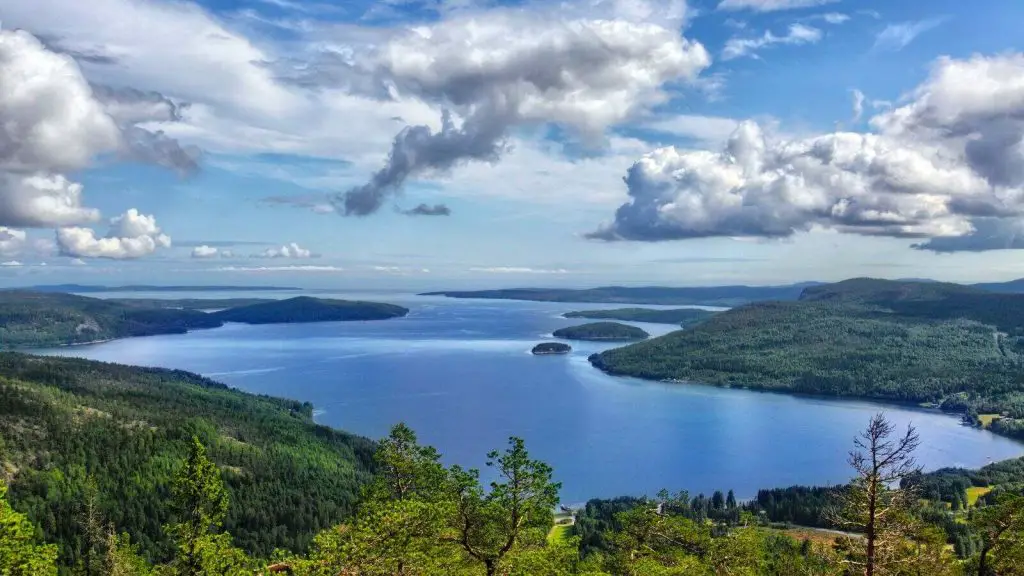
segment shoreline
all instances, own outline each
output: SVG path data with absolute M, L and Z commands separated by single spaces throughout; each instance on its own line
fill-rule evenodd
M 587 362 L 590 366 L 604 374 L 618 378 L 630 378 L 649 383 L 655 383 L 667 385 L 696 386 L 713 388 L 725 390 L 739 390 L 767 394 L 781 395 L 799 398 L 838 401 L 856 401 L 877 404 L 883 407 L 888 406 L 955 417 L 959 418 L 962 426 L 988 432 L 999 438 L 1003 438 L 1024 446 L 1024 439 L 997 433 L 988 428 L 973 426 L 963 423 L 964 412 L 942 410 L 940 406 L 927 406 L 921 403 L 876 397 L 855 395 L 844 396 L 771 388 L 754 385 L 742 386 L 732 386 L 692 380 L 672 379 L 656 379 L 628 374 L 621 374 L 606 370 L 594 364 L 588 356 Z

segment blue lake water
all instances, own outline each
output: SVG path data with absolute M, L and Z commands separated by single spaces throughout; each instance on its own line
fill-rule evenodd
M 944 466 L 974 467 L 1024 454 L 1024 445 L 959 424 L 958 418 L 933 412 L 855 401 L 826 400 L 695 385 L 665 384 L 608 376 L 590 367 L 586 357 L 610 345 L 574 342 L 571 356 L 533 357 L 528 350 L 556 329 L 581 322 L 559 317 L 568 310 L 615 307 L 602 305 L 460 300 L 392 294 L 362 297 L 405 305 L 413 310 L 407 318 L 376 322 L 249 326 L 236 324 L 187 334 L 129 339 L 50 352 L 108 361 L 185 369 L 203 374 L 243 390 L 313 402 L 318 422 L 375 438 L 383 437 L 394 423 L 404 420 L 417 431 L 422 441 L 438 447 L 447 462 L 482 467 L 488 450 L 504 447 L 510 434 L 523 437 L 531 454 L 550 463 L 563 485 L 562 502 L 579 503 L 589 498 L 685 489 L 692 493 L 734 489 L 739 497 L 753 497 L 758 488 L 804 484 L 832 484 L 849 479 L 846 459 L 854 436 L 876 412 L 883 411 L 901 428 L 912 422 L 923 440 L 917 459 L 928 469 Z M 656 335 L 673 330 L 672 325 L 636 324 Z M 174 294 L 178 297 L 227 297 L 231 294 Z

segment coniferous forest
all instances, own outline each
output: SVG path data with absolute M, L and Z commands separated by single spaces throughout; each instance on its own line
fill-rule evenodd
M 850 482 L 844 486 L 765 489 L 750 500 L 740 500 L 726 487 L 711 494 L 672 493 L 594 501 L 570 514 L 559 510 L 559 488 L 550 466 L 533 458 L 517 437 L 487 456 L 495 481 L 484 486 L 478 471 L 443 465 L 438 450 L 418 443 L 414 431 L 399 423 L 388 438 L 376 443 L 313 424 L 308 404 L 242 393 L 186 372 L 6 353 L 0 356 L 0 429 L 3 478 L 0 493 L 0 574 L 232 575 L 277 573 L 319 575 L 647 575 L 804 574 L 1011 575 L 1024 573 L 1024 459 L 993 464 L 980 470 L 946 469 L 923 475 L 912 458 L 919 441 L 913 429 L 897 430 L 880 415 L 873 418 L 852 447 Z

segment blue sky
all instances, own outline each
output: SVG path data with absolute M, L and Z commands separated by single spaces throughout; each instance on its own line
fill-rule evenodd
M 1015 1 L 703 0 L 591 0 L 576 3 L 457 0 L 389 1 L 207 0 L 197 3 L 152 0 L 0 0 L 3 30 L 24 29 L 46 44 L 24 58 L 62 54 L 76 59 L 75 73 L 97 89 L 94 98 L 123 137 L 82 161 L 33 167 L 81 185 L 81 195 L 60 200 L 99 214 L 77 222 L 53 215 L 26 218 L 14 204 L 28 192 L 0 192 L 0 286 L 63 282 L 98 283 L 280 284 L 346 288 L 427 288 L 541 285 L 782 283 L 863 275 L 977 281 L 1024 277 L 1017 240 L 1024 175 L 993 176 L 991 157 L 979 161 L 969 142 L 1001 137 L 1000 159 L 1020 143 L 1019 41 L 1024 4 Z M 374 205 L 355 207 L 350 191 L 379 181 L 370 178 L 386 165 L 388 181 L 373 188 Z M 821 142 L 853 148 L 851 159 L 820 156 Z M 403 211 L 445 205 L 450 215 L 410 216 Z M 408 125 L 425 127 L 419 137 L 392 143 Z M 943 251 L 911 248 L 936 238 L 955 248 Z M 410 163 L 407 170 L 387 159 L 393 145 Z M 0 168 L 21 179 L 27 170 L 10 160 Z M 997 94 L 1019 109 L 989 109 Z M 756 150 L 757 159 L 744 166 L 738 147 Z M 24 112 L 0 101 L 0 117 Z M 198 159 L 196 167 L 181 168 L 181 154 Z M 450 133 L 441 124 L 444 109 L 454 118 Z

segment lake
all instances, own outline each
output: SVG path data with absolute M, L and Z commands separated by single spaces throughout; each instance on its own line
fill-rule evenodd
M 409 306 L 409 317 L 387 321 L 249 326 L 236 324 L 187 334 L 128 339 L 49 352 L 122 363 L 177 368 L 197 372 L 249 392 L 289 397 L 313 403 L 320 423 L 378 439 L 395 423 L 403 420 L 416 430 L 422 442 L 436 446 L 450 463 L 483 467 L 487 451 L 505 446 L 509 435 L 523 436 L 532 455 L 550 463 L 562 483 L 562 502 L 579 503 L 589 498 L 685 489 L 693 493 L 734 489 L 738 497 L 753 497 L 759 488 L 844 482 L 851 476 L 846 460 L 853 438 L 875 412 L 884 411 L 901 429 L 912 422 L 923 440 L 917 459 L 928 469 L 946 466 L 974 467 L 1024 454 L 1023 444 L 960 425 L 958 418 L 929 411 L 856 401 L 819 399 L 694 385 L 664 384 L 605 375 L 590 366 L 586 357 L 610 344 L 574 342 L 571 355 L 534 357 L 528 350 L 558 328 L 584 322 L 559 317 L 569 310 L 618 307 L 609 305 L 470 300 L 380 294 L 357 296 Z M 657 335 L 673 330 L 671 325 L 631 323 Z M 229 297 L 233 294 L 175 294 L 171 297 Z M 170 295 L 132 293 L 123 297 L 166 297 Z

